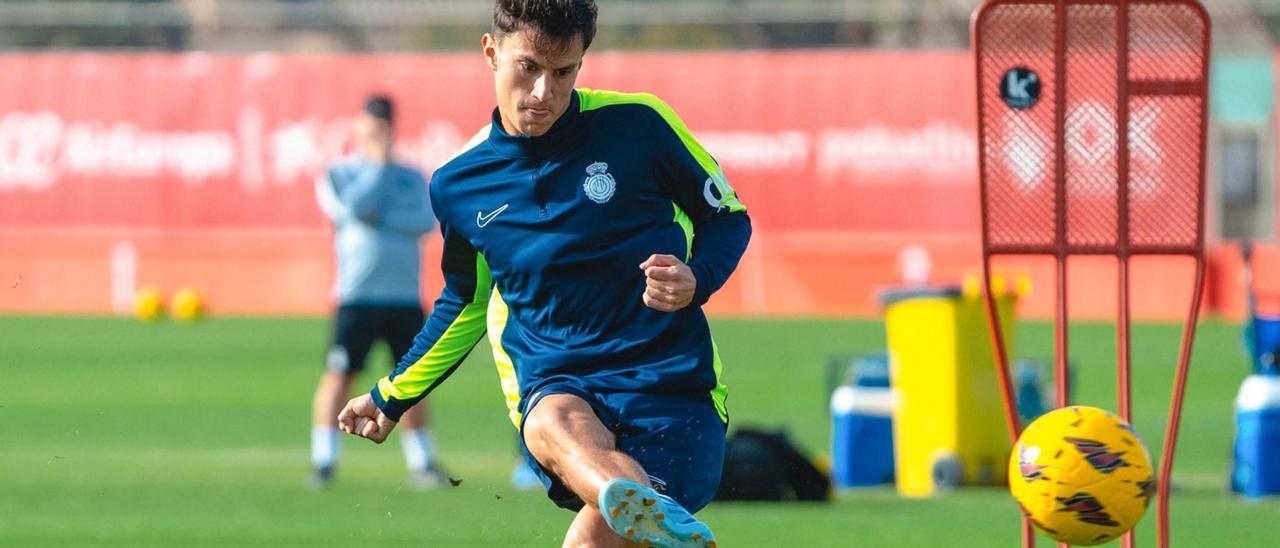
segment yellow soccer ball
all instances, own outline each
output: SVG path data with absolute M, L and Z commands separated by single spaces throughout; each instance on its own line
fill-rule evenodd
M 1052 411 L 1032 422 L 1021 435 L 1010 458 L 1008 478 L 1011 493 L 1038 528 L 1058 541 L 1076 545 L 1095 545 L 1115 539 L 1131 529 L 1141 520 L 1155 491 L 1155 480 L 1149 454 L 1141 439 L 1126 421 L 1102 409 L 1084 406 L 1072 406 Z
M 148 321 L 156 320 L 164 314 L 164 309 L 163 298 L 158 289 L 149 286 L 136 291 L 134 303 L 134 315 L 137 319 Z
M 191 288 L 183 288 L 174 294 L 171 305 L 173 315 L 176 319 L 186 321 L 193 321 L 200 318 L 204 312 L 204 306 L 203 301 L 199 293 L 195 290 Z

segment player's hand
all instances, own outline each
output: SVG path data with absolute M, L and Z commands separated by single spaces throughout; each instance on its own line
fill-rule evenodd
M 673 312 L 686 307 L 692 302 L 696 288 L 697 282 L 692 270 L 682 261 L 671 255 L 654 254 L 639 266 L 645 273 L 647 285 L 643 298 L 644 304 L 653 309 L 665 312 Z
M 368 393 L 350 400 L 338 416 L 338 425 L 342 431 L 380 443 L 384 442 L 397 423 L 384 415 L 377 407 Z

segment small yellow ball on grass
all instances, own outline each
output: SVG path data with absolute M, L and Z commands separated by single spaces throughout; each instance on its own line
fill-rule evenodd
M 174 318 L 183 321 L 194 321 L 202 317 L 204 313 L 204 307 L 203 300 L 199 293 L 193 288 L 184 288 L 175 293 L 171 305 Z
M 158 319 L 164 315 L 164 308 L 163 297 L 157 288 L 150 286 L 146 286 L 137 291 L 134 302 L 134 315 L 137 319 L 145 321 L 153 321 Z

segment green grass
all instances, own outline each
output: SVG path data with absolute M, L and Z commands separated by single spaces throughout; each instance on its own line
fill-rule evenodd
M 0 546 L 130 546 L 558 546 L 571 514 L 555 508 L 538 492 L 515 492 L 506 481 L 514 459 L 514 439 L 484 344 L 433 398 L 437 435 L 447 467 L 464 483 L 424 494 L 406 491 L 399 444 L 380 447 L 353 439 L 345 440 L 340 481 L 333 490 L 316 493 L 303 488 L 308 466 L 309 401 L 324 353 L 328 322 L 315 319 L 216 319 L 192 326 L 89 318 L 0 318 Z M 844 494 L 828 505 L 714 504 L 702 514 L 727 546 L 1016 546 L 1018 533 L 1014 504 L 1003 489 L 973 489 L 924 500 L 899 499 L 889 488 Z M 1237 326 L 1206 322 L 1197 346 L 1175 474 L 1173 537 L 1178 546 L 1274 547 L 1280 535 L 1280 502 L 1244 503 L 1223 492 L 1230 446 L 1232 399 L 1246 368 Z M 872 351 L 885 345 L 879 321 L 719 320 L 714 322 L 732 392 L 730 403 L 735 425 L 785 426 L 810 450 L 825 451 L 829 429 L 821 368 L 829 353 Z M 1153 449 L 1159 446 L 1179 334 L 1175 326 L 1149 325 L 1134 328 L 1136 423 Z M 1112 407 L 1114 345 L 1110 326 L 1084 324 L 1072 331 L 1073 360 L 1081 367 L 1077 388 L 1081 401 Z M 1051 335 L 1046 324 L 1028 324 L 1018 330 L 1021 355 L 1050 355 Z M 1140 526 L 1140 544 L 1153 545 L 1153 517 Z

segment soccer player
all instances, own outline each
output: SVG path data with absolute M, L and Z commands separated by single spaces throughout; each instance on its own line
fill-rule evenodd
M 564 546 L 715 546 L 711 530 L 691 515 L 712 500 L 721 475 L 727 417 L 719 358 L 701 307 L 728 278 L 748 244 L 751 226 L 744 207 L 716 164 L 670 107 L 651 95 L 575 89 L 575 81 L 595 33 L 596 6 L 592 0 L 497 0 L 492 29 L 480 42 L 494 76 L 497 102 L 490 124 L 435 173 L 429 190 L 444 240 L 442 267 L 446 285 L 424 329 L 392 375 L 378 381 L 369 394 L 351 400 L 338 418 L 343 430 L 381 443 L 405 411 L 447 378 L 488 330 L 511 417 L 518 429 L 523 451 L 556 504 L 577 513 L 566 535 Z
M 337 261 L 336 289 L 338 304 L 332 345 L 327 356 L 327 368 L 314 395 L 312 440 L 313 486 L 326 486 L 332 481 L 338 454 L 336 416 L 349 396 L 350 383 L 363 368 L 368 352 L 378 339 L 385 341 L 395 360 L 409 351 L 424 321 L 419 292 L 420 266 L 419 238 L 434 227 L 424 176 L 419 170 L 393 160 L 394 103 L 383 95 L 369 96 L 355 122 L 356 154 L 334 166 L 315 182 L 319 207 L 334 224 Z M 440 483 L 442 475 L 434 459 L 431 436 L 427 427 L 425 404 L 418 405 L 404 414 L 403 448 L 413 487 L 428 488 Z

